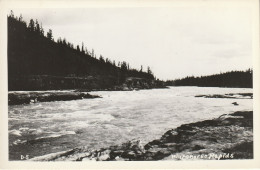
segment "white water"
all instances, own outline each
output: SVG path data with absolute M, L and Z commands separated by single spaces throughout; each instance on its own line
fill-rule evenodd
M 237 93 L 252 93 L 252 89 L 234 88 L 191 87 L 172 87 L 169 89 L 160 89 L 133 91 L 107 91 L 91 92 L 91 94 L 101 95 L 103 98 L 68 101 L 46 102 L 24 105 L 9 106 L 9 141 L 10 159 L 19 159 L 21 154 L 32 157 L 74 148 L 78 146 L 86 146 L 92 149 L 118 144 L 133 139 L 141 139 L 144 143 L 161 137 L 167 130 L 178 127 L 182 124 L 215 118 L 223 114 L 232 113 L 236 111 L 246 111 L 253 110 L 253 99 L 237 99 L 209 98 L 193 97 L 199 95 Z M 234 106 L 232 102 L 237 102 L 239 106 Z

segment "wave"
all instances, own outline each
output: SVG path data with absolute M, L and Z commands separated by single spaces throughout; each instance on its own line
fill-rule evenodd
M 9 133 L 10 134 L 18 136 L 22 136 L 21 133 L 23 133 L 19 130 L 13 129 L 14 130 L 10 130 Z
M 15 129 L 9 131 L 9 134 L 17 136 L 19 139 L 16 139 L 13 143 L 14 145 L 23 144 L 27 142 L 35 141 L 37 140 L 51 138 L 55 138 L 66 135 L 74 135 L 77 133 L 74 131 L 70 131 L 52 132 L 44 132 L 40 129 L 32 129 L 25 127 L 21 127 L 23 128 L 19 128 L 19 130 Z M 33 135 L 37 135 L 40 136 L 33 139 L 29 140 L 28 140 L 28 134 Z M 27 140 L 21 139 L 23 138 L 27 138 Z
M 27 140 L 22 140 L 18 139 L 14 141 L 13 144 L 15 145 L 22 144 L 27 142 Z
M 36 140 L 49 138 L 54 138 L 66 135 L 73 135 L 77 133 L 74 131 L 65 131 L 63 132 L 57 133 L 45 136 L 38 137 L 33 140 Z

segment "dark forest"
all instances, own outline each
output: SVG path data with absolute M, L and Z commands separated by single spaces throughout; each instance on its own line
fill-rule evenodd
M 192 76 L 181 79 L 177 79 L 173 81 L 168 81 L 165 83 L 169 86 L 191 86 L 210 87 L 233 87 L 248 88 L 252 88 L 253 84 L 252 75 L 252 69 L 249 69 L 245 71 L 232 71 L 213 75 L 196 77 Z
M 104 88 L 122 84 L 125 82 L 128 77 L 134 77 L 150 81 L 155 80 L 155 78 L 149 66 L 145 71 L 142 66 L 138 70 L 133 68 L 125 61 L 119 62 L 117 63 L 101 55 L 97 57 L 93 49 L 90 51 L 85 47 L 83 41 L 81 45 L 75 45 L 67 41 L 66 38 L 58 38 L 56 42 L 53 38 L 53 34 L 51 29 L 46 32 L 46 34 L 39 21 L 31 19 L 28 24 L 24 21 L 22 15 L 19 17 L 15 17 L 12 11 L 8 17 L 8 64 L 9 90 L 16 90 L 55 89 L 78 88 L 88 88 L 89 85 L 93 89 L 97 84 L 98 88 Z

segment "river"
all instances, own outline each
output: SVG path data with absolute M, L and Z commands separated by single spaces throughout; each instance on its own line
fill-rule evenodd
M 194 96 L 199 95 L 237 93 L 252 93 L 253 89 L 243 88 L 228 88 L 206 87 L 171 87 L 168 89 L 159 89 L 132 91 L 103 91 L 91 92 L 91 94 L 96 94 L 102 96 L 102 98 L 88 99 L 68 101 L 46 102 L 22 105 L 8 106 L 9 151 L 9 160 L 21 160 L 21 156 L 30 158 L 42 155 L 66 150 L 82 146 L 93 149 L 119 144 L 132 139 L 139 139 L 144 143 L 161 137 L 167 130 L 178 127 L 182 124 L 215 118 L 223 114 L 232 113 L 236 111 L 246 111 L 253 110 L 253 99 L 204 98 Z M 232 102 L 236 102 L 240 105 L 234 106 Z

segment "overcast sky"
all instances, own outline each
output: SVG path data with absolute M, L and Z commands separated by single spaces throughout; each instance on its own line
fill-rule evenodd
M 55 42 L 58 37 L 64 37 L 75 46 L 83 42 L 90 51 L 93 47 L 98 58 L 100 54 L 112 60 L 128 62 L 133 68 L 140 69 L 141 64 L 145 68 L 150 66 L 156 77 L 164 80 L 171 79 L 180 78 L 193 75 L 196 76 L 213 74 L 233 70 L 244 70 L 248 68 L 252 68 L 252 28 L 251 9 L 246 7 L 216 7 L 206 8 L 202 6 L 194 7 L 184 7 L 122 8 L 95 8 L 73 9 L 13 9 L 15 15 L 19 16 L 22 13 L 24 20 L 28 22 L 30 18 L 37 19 L 42 23 L 46 33 L 49 28 L 52 29 Z

